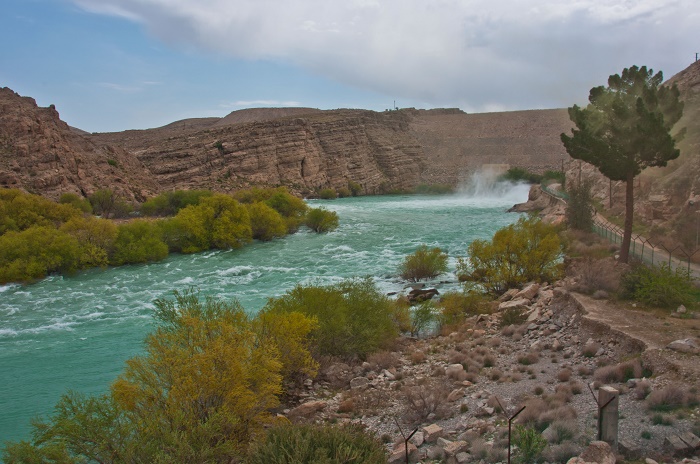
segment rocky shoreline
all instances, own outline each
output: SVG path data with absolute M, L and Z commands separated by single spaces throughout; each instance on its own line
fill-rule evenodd
M 385 442 L 391 455 L 389 462 L 405 462 L 405 438 L 415 430 L 408 447 L 410 462 L 507 462 L 507 417 L 527 406 L 517 419 L 544 427 L 543 436 L 550 442 L 543 455 L 547 462 L 564 462 L 585 452 L 588 444 L 597 434 L 597 406 L 594 389 L 605 383 L 620 390 L 620 410 L 618 459 L 700 463 L 700 442 L 687 444 L 677 437 L 696 437 L 700 414 L 697 404 L 658 418 L 647 406 L 649 393 L 674 385 L 697 397 L 697 371 L 673 365 L 672 356 L 686 356 L 681 365 L 699 364 L 697 354 L 662 350 L 586 314 L 592 300 L 568 291 L 563 281 L 552 285 L 531 284 L 522 290 L 511 290 L 501 298 L 494 314 L 472 316 L 463 327 L 451 333 L 425 339 L 402 338 L 393 350 L 372 356 L 364 363 L 327 363 L 315 381 L 307 380 L 303 388 L 295 392 L 296 406 L 284 410 L 283 414 L 294 422 L 361 423 Z M 620 381 L 605 381 L 606 371 L 615 371 L 623 362 L 636 360 L 640 369 L 633 378 Z M 527 318 L 519 324 L 503 325 L 502 317 L 517 308 Z M 570 462 L 611 462 L 609 452 L 603 460 Z

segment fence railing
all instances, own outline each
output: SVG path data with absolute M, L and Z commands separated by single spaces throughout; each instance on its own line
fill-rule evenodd
M 700 253 L 700 247 L 693 250 L 688 250 L 680 246 L 670 249 L 661 244 L 654 244 L 648 239 L 638 234 L 633 234 L 630 246 L 630 254 L 643 261 L 649 264 L 657 266 L 664 264 L 668 265 L 672 270 L 679 269 L 689 273 L 694 278 L 700 278 L 700 266 L 693 263 L 693 258 Z M 623 229 L 615 225 L 596 218 L 594 222 L 593 230 L 599 235 L 614 243 L 621 243 L 623 236 Z M 540 186 L 543 192 L 553 197 L 566 201 L 570 197 L 564 192 L 552 190 L 545 186 Z
M 679 268 L 689 273 L 696 278 L 700 276 L 700 272 L 697 265 L 693 265 L 693 258 L 700 252 L 700 248 L 689 251 L 680 246 L 670 249 L 661 244 L 654 244 L 648 239 L 638 234 L 633 234 L 630 246 L 630 254 L 647 263 L 653 265 L 657 265 L 665 264 L 674 270 Z M 596 233 L 614 243 L 622 243 L 623 229 L 615 225 L 595 219 L 593 228 Z

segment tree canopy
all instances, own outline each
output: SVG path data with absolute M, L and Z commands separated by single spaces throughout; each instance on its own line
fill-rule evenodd
M 620 260 L 627 263 L 633 219 L 633 180 L 644 168 L 665 166 L 667 162 L 678 157 L 680 153 L 675 145 L 682 131 L 674 137 L 671 133 L 672 126 L 682 117 L 683 104 L 679 99 L 679 92 L 675 85 L 671 87 L 661 85 L 663 81 L 662 71 L 654 74 L 651 68 L 633 66 L 624 69 L 621 75 L 616 74 L 609 77 L 607 87 L 601 86 L 591 88 L 589 96 L 589 104 L 584 108 L 575 105 L 569 109 L 569 115 L 576 128 L 572 129 L 572 135 L 561 134 L 562 142 L 571 157 L 595 165 L 603 175 L 613 180 L 626 182 L 626 200 L 625 227 Z

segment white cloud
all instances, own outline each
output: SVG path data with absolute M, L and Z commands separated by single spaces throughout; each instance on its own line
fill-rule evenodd
M 673 68 L 674 73 L 691 63 L 693 50 L 683 49 L 686 38 L 696 36 L 697 8 L 692 0 L 434 0 L 198 0 L 72 0 L 87 11 L 118 16 L 142 23 L 150 32 L 169 43 L 249 59 L 283 60 L 343 83 L 384 94 L 440 106 L 459 106 L 472 109 L 568 106 L 574 98 L 583 99 L 591 86 L 604 83 L 607 76 L 633 64 L 645 64 L 655 69 Z

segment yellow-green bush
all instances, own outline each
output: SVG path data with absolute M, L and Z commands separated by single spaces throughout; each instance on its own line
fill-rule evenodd
M 263 202 L 257 202 L 246 205 L 250 219 L 252 233 L 252 237 L 257 240 L 266 241 L 285 236 L 287 232 L 287 224 L 280 214 L 275 210 Z
M 424 279 L 434 278 L 447 271 L 448 256 L 441 249 L 437 247 L 430 249 L 425 245 L 421 245 L 413 254 L 406 256 L 399 269 L 401 276 L 405 279 L 415 282 Z
M 350 279 L 334 285 L 326 286 L 298 286 L 278 298 L 270 299 L 264 311 L 288 313 L 297 312 L 318 320 L 318 328 L 312 332 L 313 344 L 318 354 L 339 356 L 347 358 L 359 357 L 363 358 L 368 354 L 386 346 L 394 340 L 398 332 L 393 320 L 394 316 L 394 304 L 378 290 L 370 278 Z
M 248 464 L 280 464 L 303 463 L 346 464 L 385 464 L 387 460 L 385 449 L 381 442 L 367 433 L 361 426 L 352 424 L 341 427 L 337 426 L 309 425 L 286 425 L 274 427 L 268 431 L 264 439 L 254 445 L 251 450 L 247 460 Z
M 460 279 L 480 283 L 489 293 L 500 294 L 511 288 L 519 287 L 530 281 L 553 281 L 562 276 L 562 257 L 563 251 L 556 227 L 545 223 L 535 217 L 522 218 L 517 222 L 497 231 L 491 241 L 483 240 L 475 240 L 469 247 L 469 259 L 460 259 L 457 269 Z
M 10 231 L 22 231 L 34 226 L 56 227 L 74 217 L 81 216 L 83 212 L 69 204 L 58 204 L 46 198 L 36 195 L 28 194 L 16 189 L 0 189 L 0 234 Z
M 337 212 L 329 211 L 323 208 L 313 208 L 308 211 L 305 223 L 312 230 L 317 233 L 325 233 L 336 229 L 339 224 Z
M 137 220 L 131 222 L 119 225 L 117 232 L 117 236 L 114 242 L 110 263 L 114 265 L 119 265 L 135 263 L 143 263 L 165 259 L 168 255 L 168 246 L 163 242 L 160 228 L 154 222 L 143 220 Z

